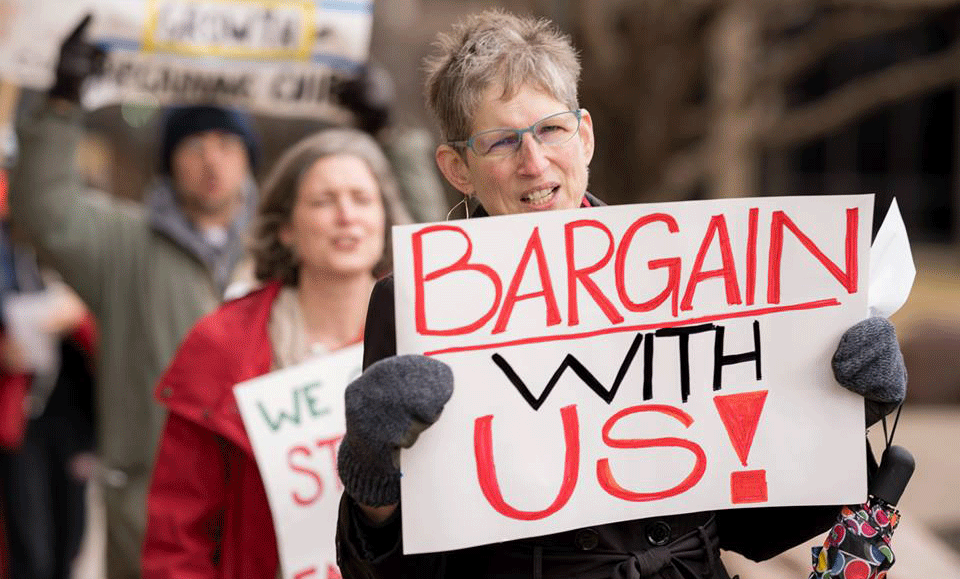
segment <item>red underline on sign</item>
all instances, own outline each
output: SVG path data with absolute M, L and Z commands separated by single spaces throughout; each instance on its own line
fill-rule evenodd
M 736 318 L 753 317 L 785 312 L 826 308 L 840 305 L 839 301 L 835 298 L 826 299 L 788 305 L 766 307 L 688 319 L 656 323 L 607 328 L 593 331 L 570 334 L 532 337 L 500 342 L 446 348 L 424 352 L 426 356 L 492 349 L 539 343 L 580 339 L 610 334 L 628 332 L 636 332 L 648 330 L 697 324 Z

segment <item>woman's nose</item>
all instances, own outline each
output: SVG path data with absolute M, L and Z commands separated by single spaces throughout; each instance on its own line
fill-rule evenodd
M 353 202 L 347 196 L 341 196 L 336 200 L 337 217 L 339 221 L 350 222 L 355 216 L 355 207 Z
M 536 176 L 544 172 L 549 162 L 546 157 L 545 146 L 536 140 L 532 134 L 525 134 L 522 138 L 520 148 L 517 154 L 519 155 L 519 165 L 518 169 L 521 174 L 525 176 Z

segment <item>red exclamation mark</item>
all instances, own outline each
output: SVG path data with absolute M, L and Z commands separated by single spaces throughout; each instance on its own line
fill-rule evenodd
M 734 448 L 743 466 L 747 466 L 747 460 L 768 391 L 764 390 L 720 396 L 716 396 L 713 400 Z M 766 471 L 761 469 L 753 470 L 735 471 L 731 473 L 731 502 L 737 504 L 767 502 Z

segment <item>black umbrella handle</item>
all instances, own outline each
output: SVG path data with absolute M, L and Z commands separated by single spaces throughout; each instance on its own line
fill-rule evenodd
M 896 505 L 900 499 L 915 469 L 915 460 L 912 454 L 902 446 L 889 445 L 883 453 L 878 470 L 870 485 L 869 494 L 874 497 L 892 506 Z

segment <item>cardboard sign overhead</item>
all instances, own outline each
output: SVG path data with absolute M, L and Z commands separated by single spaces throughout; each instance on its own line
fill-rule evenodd
M 68 2 L 32 2 L 28 0 L 0 0 L 0 78 L 28 87 L 45 90 L 52 84 L 60 43 L 87 12 L 94 15 L 86 37 L 109 51 L 103 74 L 89 83 L 82 102 L 88 109 L 119 103 L 164 104 L 210 102 L 279 116 L 328 117 L 336 112 L 331 99 L 331 87 L 336 79 L 351 76 L 368 58 L 373 8 L 373 0 L 80 0 Z

